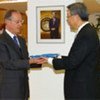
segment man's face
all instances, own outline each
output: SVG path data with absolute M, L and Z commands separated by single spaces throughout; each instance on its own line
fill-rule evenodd
M 11 19 L 6 21 L 6 25 L 8 30 L 14 34 L 16 34 L 16 35 L 20 33 L 21 31 L 22 26 L 23 22 L 22 17 L 20 13 L 12 13 Z
M 71 31 L 75 31 L 75 24 L 76 26 L 75 19 L 75 15 L 71 15 L 70 10 L 67 9 L 67 21 L 70 27 Z

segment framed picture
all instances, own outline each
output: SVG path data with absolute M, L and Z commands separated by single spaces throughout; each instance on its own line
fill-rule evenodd
M 62 5 L 58 6 L 37 6 L 36 9 L 36 22 L 37 24 L 36 29 L 37 27 L 36 32 L 37 32 L 36 39 L 37 43 L 64 43 L 65 41 L 65 37 L 64 39 L 65 35 L 64 31 L 65 27 L 65 19 L 64 21 L 65 17 L 64 19 L 65 15 L 65 10 L 64 12 L 65 7 Z

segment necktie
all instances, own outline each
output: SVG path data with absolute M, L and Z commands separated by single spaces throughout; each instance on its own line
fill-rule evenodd
M 53 26 L 55 23 L 55 18 L 53 18 Z
M 17 46 L 19 46 L 17 38 L 17 36 L 14 36 L 13 39 Z

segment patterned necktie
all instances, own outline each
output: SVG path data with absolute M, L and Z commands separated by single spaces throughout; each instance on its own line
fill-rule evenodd
M 19 46 L 17 38 L 17 36 L 14 36 L 13 39 L 17 46 Z

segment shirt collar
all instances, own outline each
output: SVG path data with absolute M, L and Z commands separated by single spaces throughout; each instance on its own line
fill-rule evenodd
M 12 38 L 14 37 L 14 34 L 10 32 L 10 31 L 6 29 L 5 31 L 6 31 L 8 35 Z
M 9 36 L 13 39 L 13 38 L 15 35 L 8 30 L 7 29 L 5 30 Z M 18 44 L 20 47 L 20 44 L 18 38 L 17 39 Z
M 76 33 L 77 35 L 81 29 L 87 24 L 90 23 L 88 21 L 86 22 L 79 27 Z

